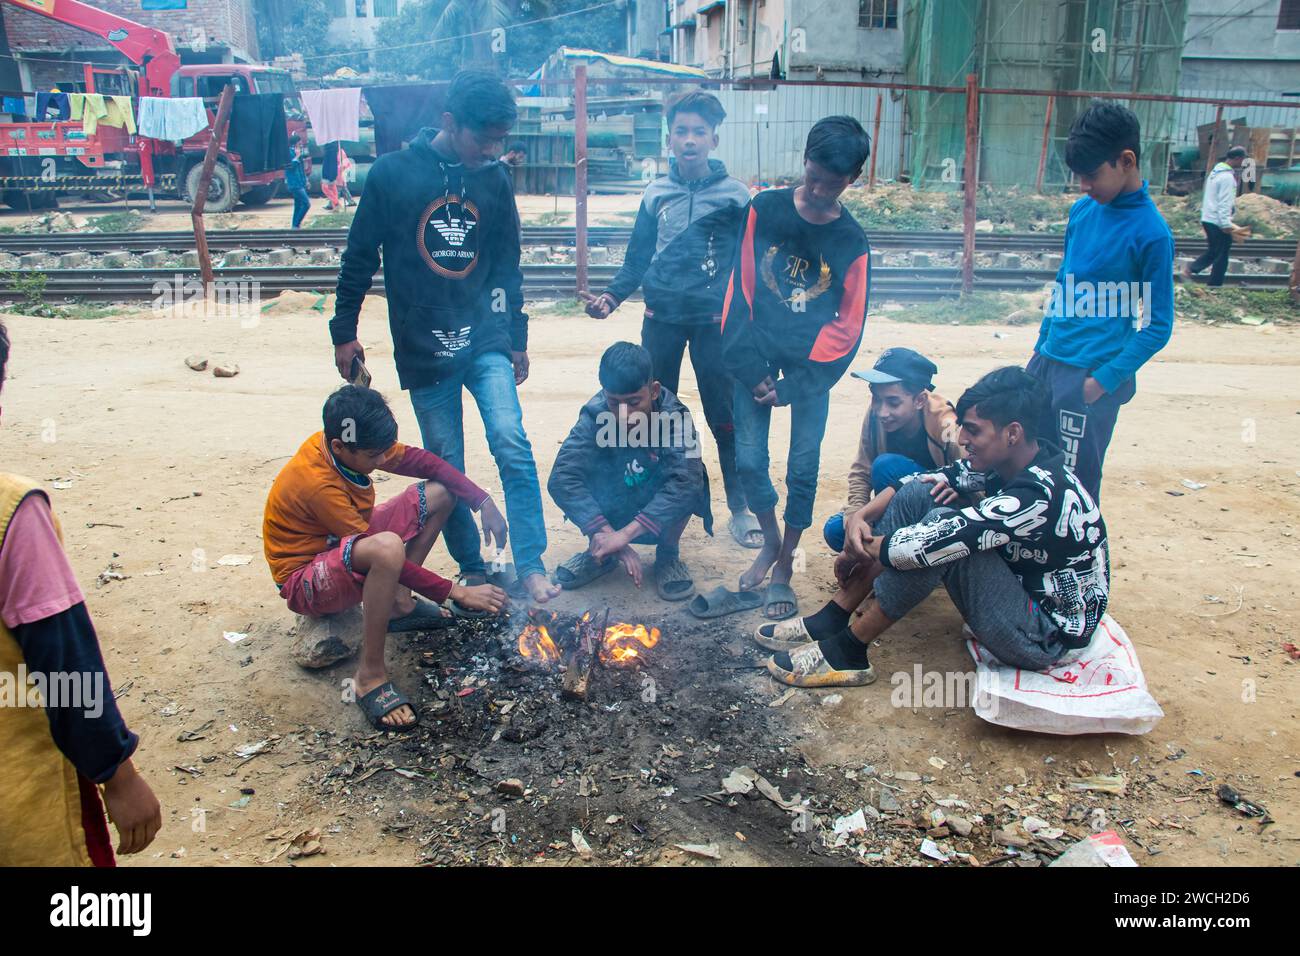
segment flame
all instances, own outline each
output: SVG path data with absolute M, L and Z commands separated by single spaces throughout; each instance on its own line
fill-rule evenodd
M 546 626 L 529 624 L 521 633 L 518 639 L 518 650 L 522 657 L 531 661 L 545 665 L 559 661 L 561 656 L 559 649 L 551 637 Z
M 632 666 L 644 658 L 643 651 L 655 647 L 660 638 L 659 628 L 647 628 L 642 624 L 617 623 L 609 626 L 606 630 L 600 652 L 600 660 L 607 665 L 618 666 Z

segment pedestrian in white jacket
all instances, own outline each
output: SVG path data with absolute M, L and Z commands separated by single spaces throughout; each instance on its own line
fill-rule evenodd
M 1239 227 L 1231 220 L 1234 213 L 1238 186 L 1236 175 L 1247 155 L 1244 147 L 1232 147 L 1221 162 L 1216 164 L 1205 182 L 1201 215 L 1202 225 L 1207 237 L 1207 250 L 1189 266 L 1184 268 L 1183 275 L 1187 280 L 1210 266 L 1211 272 L 1208 285 L 1213 287 L 1222 286 L 1227 269 L 1234 231 Z

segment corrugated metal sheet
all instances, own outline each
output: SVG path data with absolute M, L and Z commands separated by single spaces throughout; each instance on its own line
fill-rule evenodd
M 1296 108 L 1273 107 L 1225 108 L 1224 115 L 1226 120 L 1235 120 L 1244 116 L 1249 126 L 1260 127 L 1300 128 L 1300 98 L 1292 98 Z M 1209 104 L 1181 103 L 1176 106 L 1174 141 L 1175 146 L 1198 146 L 1197 126 L 1214 123 L 1216 106 Z M 1180 89 L 1177 95 L 1191 97 L 1210 97 L 1228 100 L 1256 99 L 1263 100 L 1278 100 L 1282 98 L 1275 92 L 1267 91 Z
M 855 117 L 871 134 L 875 117 L 877 90 L 851 87 L 784 87 L 764 92 L 727 90 L 714 91 L 727 111 L 727 118 L 719 131 L 720 145 L 713 155 L 727 164 L 730 174 L 744 181 L 794 179 L 802 176 L 804 146 L 809 129 L 821 117 L 845 114 Z M 900 143 L 903 132 L 903 101 L 883 92 L 880 139 L 871 146 L 877 157 L 877 179 L 890 179 L 898 176 Z

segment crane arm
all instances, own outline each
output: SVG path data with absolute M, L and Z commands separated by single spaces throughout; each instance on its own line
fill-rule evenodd
M 167 96 L 171 76 L 181 64 L 170 35 L 161 30 L 143 25 L 77 0 L 0 0 L 21 9 L 57 21 L 100 37 L 137 65 L 145 64 L 148 89 L 140 92 L 145 95 Z

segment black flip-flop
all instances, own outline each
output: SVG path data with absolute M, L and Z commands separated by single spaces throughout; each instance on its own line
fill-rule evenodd
M 697 595 L 686 608 L 696 618 L 707 620 L 721 617 L 730 614 L 757 609 L 763 602 L 762 596 L 756 591 L 733 592 L 724 587 L 720 586 L 705 594 Z
M 555 583 L 559 584 L 566 591 L 576 590 L 586 585 L 612 571 L 617 563 L 616 559 L 609 557 L 597 562 L 588 552 L 583 551 L 571 557 L 556 569 L 554 576 Z
M 416 596 L 415 601 L 416 605 L 413 611 L 408 614 L 390 620 L 387 627 L 387 633 L 403 633 L 433 631 L 455 626 L 455 619 L 443 606 Z
M 366 716 L 369 722 L 375 729 L 394 732 L 407 732 L 415 728 L 419 722 L 418 713 L 413 703 L 396 689 L 391 681 L 387 681 L 357 699 L 356 704 Z M 416 717 L 415 721 L 406 725 L 391 725 L 383 723 L 382 718 L 404 705 L 410 706 Z

